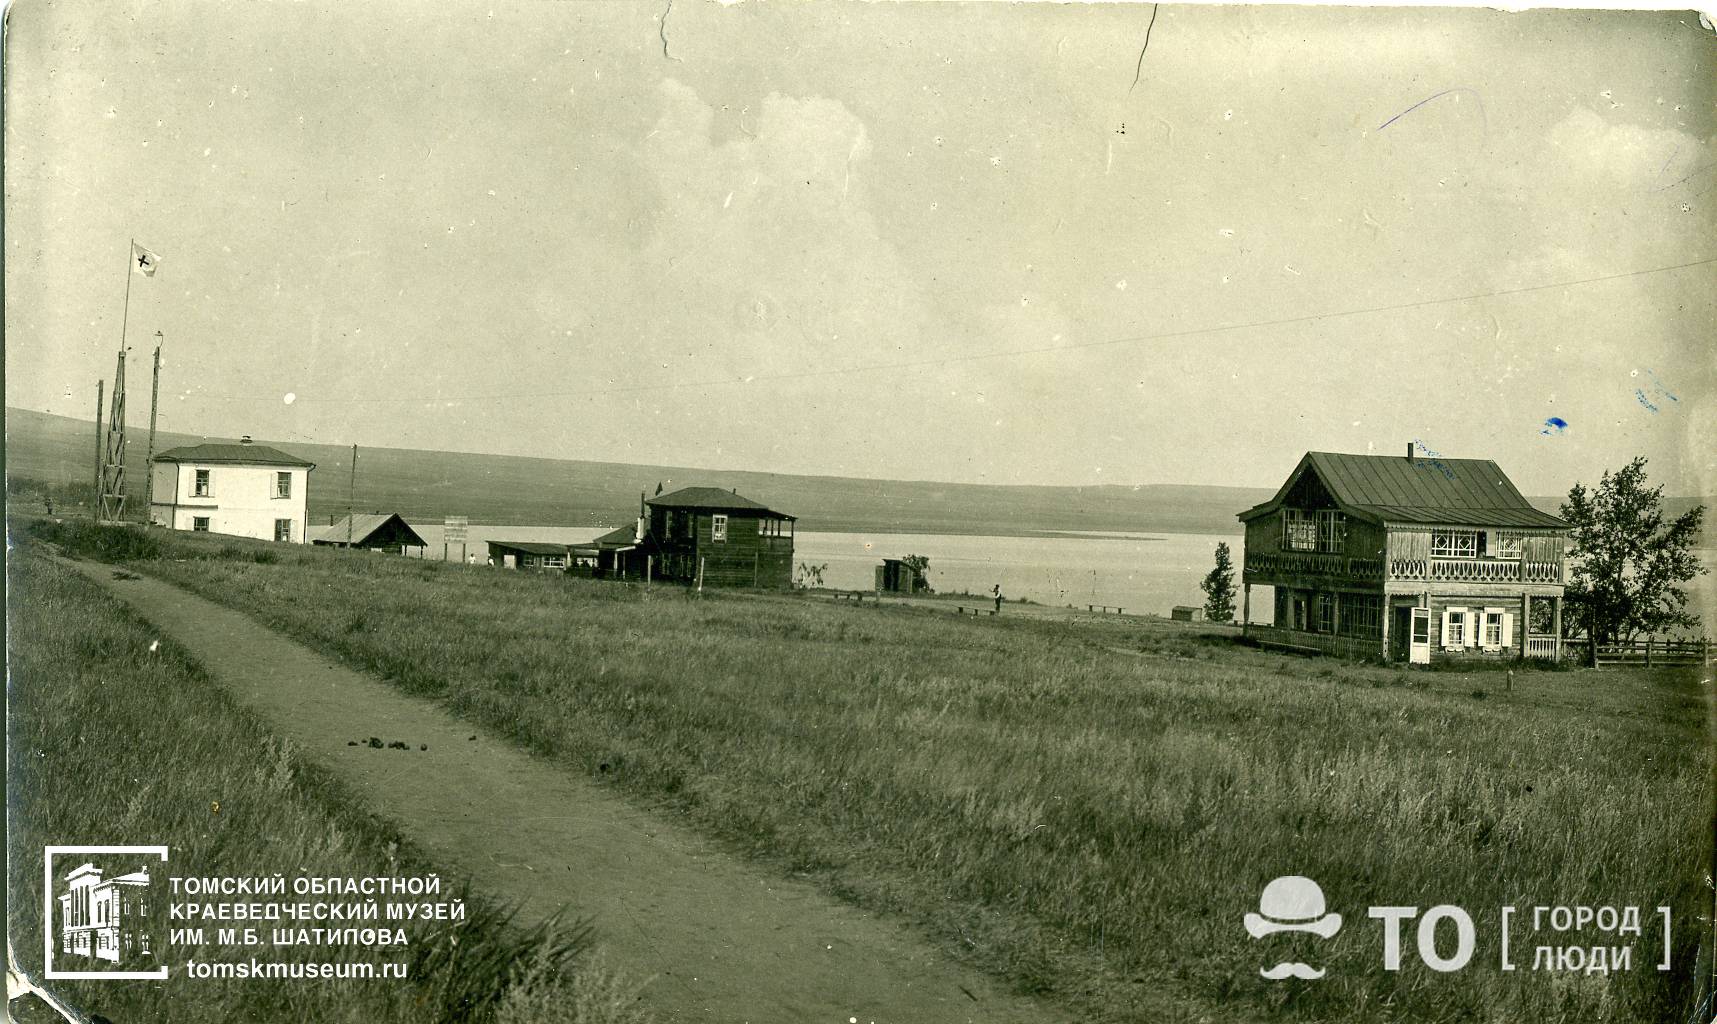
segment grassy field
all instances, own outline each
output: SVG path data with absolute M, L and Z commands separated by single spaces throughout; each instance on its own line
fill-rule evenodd
M 45 558 L 26 540 L 9 561 L 10 668 L 8 925 L 14 950 L 33 977 L 41 972 L 41 847 L 49 844 L 170 845 L 172 872 L 186 875 L 358 877 L 432 872 L 388 826 L 347 800 L 335 783 L 296 760 L 293 749 L 266 734 L 168 640 L 152 648 L 159 635 L 81 576 Z M 639 1021 L 631 992 L 590 960 L 588 931 L 562 922 L 526 932 L 509 924 L 504 913 L 467 896 L 472 909 L 466 922 L 413 927 L 406 953 L 334 947 L 264 951 L 260 958 L 409 963 L 410 980 L 315 981 L 190 979 L 183 960 L 249 959 L 232 951 L 177 949 L 166 946 L 165 912 L 153 914 L 155 944 L 174 971 L 166 981 L 54 981 L 48 987 L 74 1007 L 118 1021 L 224 1022 L 237 1020 L 342 1022 L 443 1021 L 615 1024 Z M 38 1004 L 36 1019 L 59 1019 Z
M 1087 1020 L 1678 1021 L 1690 1018 L 1710 845 L 1706 714 L 1696 673 L 1516 673 L 1428 673 L 1304 660 L 1248 650 L 1201 630 L 1109 620 L 960 619 L 938 611 L 829 604 L 800 598 L 684 592 L 175 535 L 138 566 L 236 607 L 586 774 L 682 814 L 735 849 L 816 880 L 847 900 L 907 916 L 951 952 L 1029 989 L 1067 1001 Z M 1498 908 L 1556 904 L 1674 906 L 1674 969 L 1585 976 L 1497 969 Z M 1349 924 L 1317 954 L 1330 975 L 1318 983 L 1267 983 L 1257 976 L 1265 956 L 1239 925 L 1268 879 L 1291 872 L 1315 877 Z M 1398 974 L 1379 968 L 1379 934 L 1366 906 L 1461 904 L 1478 920 L 1480 957 L 1460 973 L 1435 974 L 1410 956 Z M 1634 960 L 1656 963 L 1651 926 Z

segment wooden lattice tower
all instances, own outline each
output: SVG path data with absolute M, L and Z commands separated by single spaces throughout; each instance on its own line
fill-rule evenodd
M 125 446 L 125 351 L 118 352 L 116 372 L 103 452 L 98 512 L 98 522 L 119 522 L 123 520 L 126 497 L 124 454 Z

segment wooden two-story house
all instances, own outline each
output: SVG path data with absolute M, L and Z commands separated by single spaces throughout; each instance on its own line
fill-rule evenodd
M 725 489 L 691 486 L 649 499 L 647 535 L 659 559 L 654 576 L 697 584 L 787 589 L 792 583 L 795 518 Z
M 1273 498 L 1238 515 L 1245 528 L 1243 619 L 1247 635 L 1264 644 L 1423 664 L 1448 658 L 1559 657 L 1568 524 L 1532 506 L 1493 461 L 1431 457 L 1409 446 L 1405 457 L 1307 452 Z M 1273 626 L 1250 625 L 1253 586 L 1274 588 Z

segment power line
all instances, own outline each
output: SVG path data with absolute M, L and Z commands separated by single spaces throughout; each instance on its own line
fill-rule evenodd
M 1132 335 L 1094 341 L 1025 348 L 782 373 L 651 384 L 615 385 L 600 388 L 460 395 L 315 398 L 296 396 L 296 403 L 447 403 L 557 397 L 575 397 L 692 389 L 839 376 L 850 374 L 910 369 L 1099 348 L 1281 326 L 1509 296 L 1607 282 L 1692 268 L 1717 263 L 1716 256 L 1673 265 L 1462 295 L 1315 313 L 1292 317 L 1257 320 Z M 271 397 L 197 395 L 202 399 L 220 401 L 279 401 Z

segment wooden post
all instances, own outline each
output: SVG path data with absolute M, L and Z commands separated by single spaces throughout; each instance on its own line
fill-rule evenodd
M 703 590 L 704 575 L 705 567 L 705 558 L 700 556 L 698 561 L 697 584 L 697 591 L 700 595 Z
M 157 345 L 154 353 L 149 436 L 145 466 L 145 503 L 143 524 L 147 527 L 153 524 L 153 454 L 155 443 L 161 358 L 162 332 L 156 331 Z
M 1562 655 L 1562 608 L 1563 598 L 1559 596 L 1552 598 L 1552 618 L 1554 641 L 1554 656 L 1556 661 L 1560 662 Z
M 1645 667 L 1650 668 L 1652 664 L 1652 647 L 1653 643 L 1652 639 L 1648 636 L 1645 649 Z
M 1250 583 L 1243 583 L 1243 592 L 1242 629 L 1243 638 L 1249 635 L 1250 615 Z
M 644 581 L 647 583 L 651 582 L 653 575 L 653 556 L 647 554 L 646 559 L 646 571 Z
M 1531 598 L 1529 594 L 1523 594 L 1521 600 L 1521 624 L 1517 632 L 1520 643 L 1520 657 L 1523 661 L 1529 653 L 1531 626 Z
M 352 447 L 352 456 L 350 470 L 347 513 L 348 525 L 346 544 L 347 550 L 351 549 L 353 537 L 353 525 L 356 465 L 358 449 L 356 443 Z
M 103 431 L 102 427 L 104 396 L 104 380 L 98 380 L 98 393 L 94 420 L 95 434 L 94 488 L 92 492 L 91 511 L 91 520 L 99 522 L 100 514 L 100 500 L 103 482 L 102 458 L 103 454 Z
M 1380 612 L 1381 654 L 1385 662 L 1389 661 L 1390 653 L 1390 642 L 1389 629 L 1393 609 L 1386 591 L 1382 598 Z

